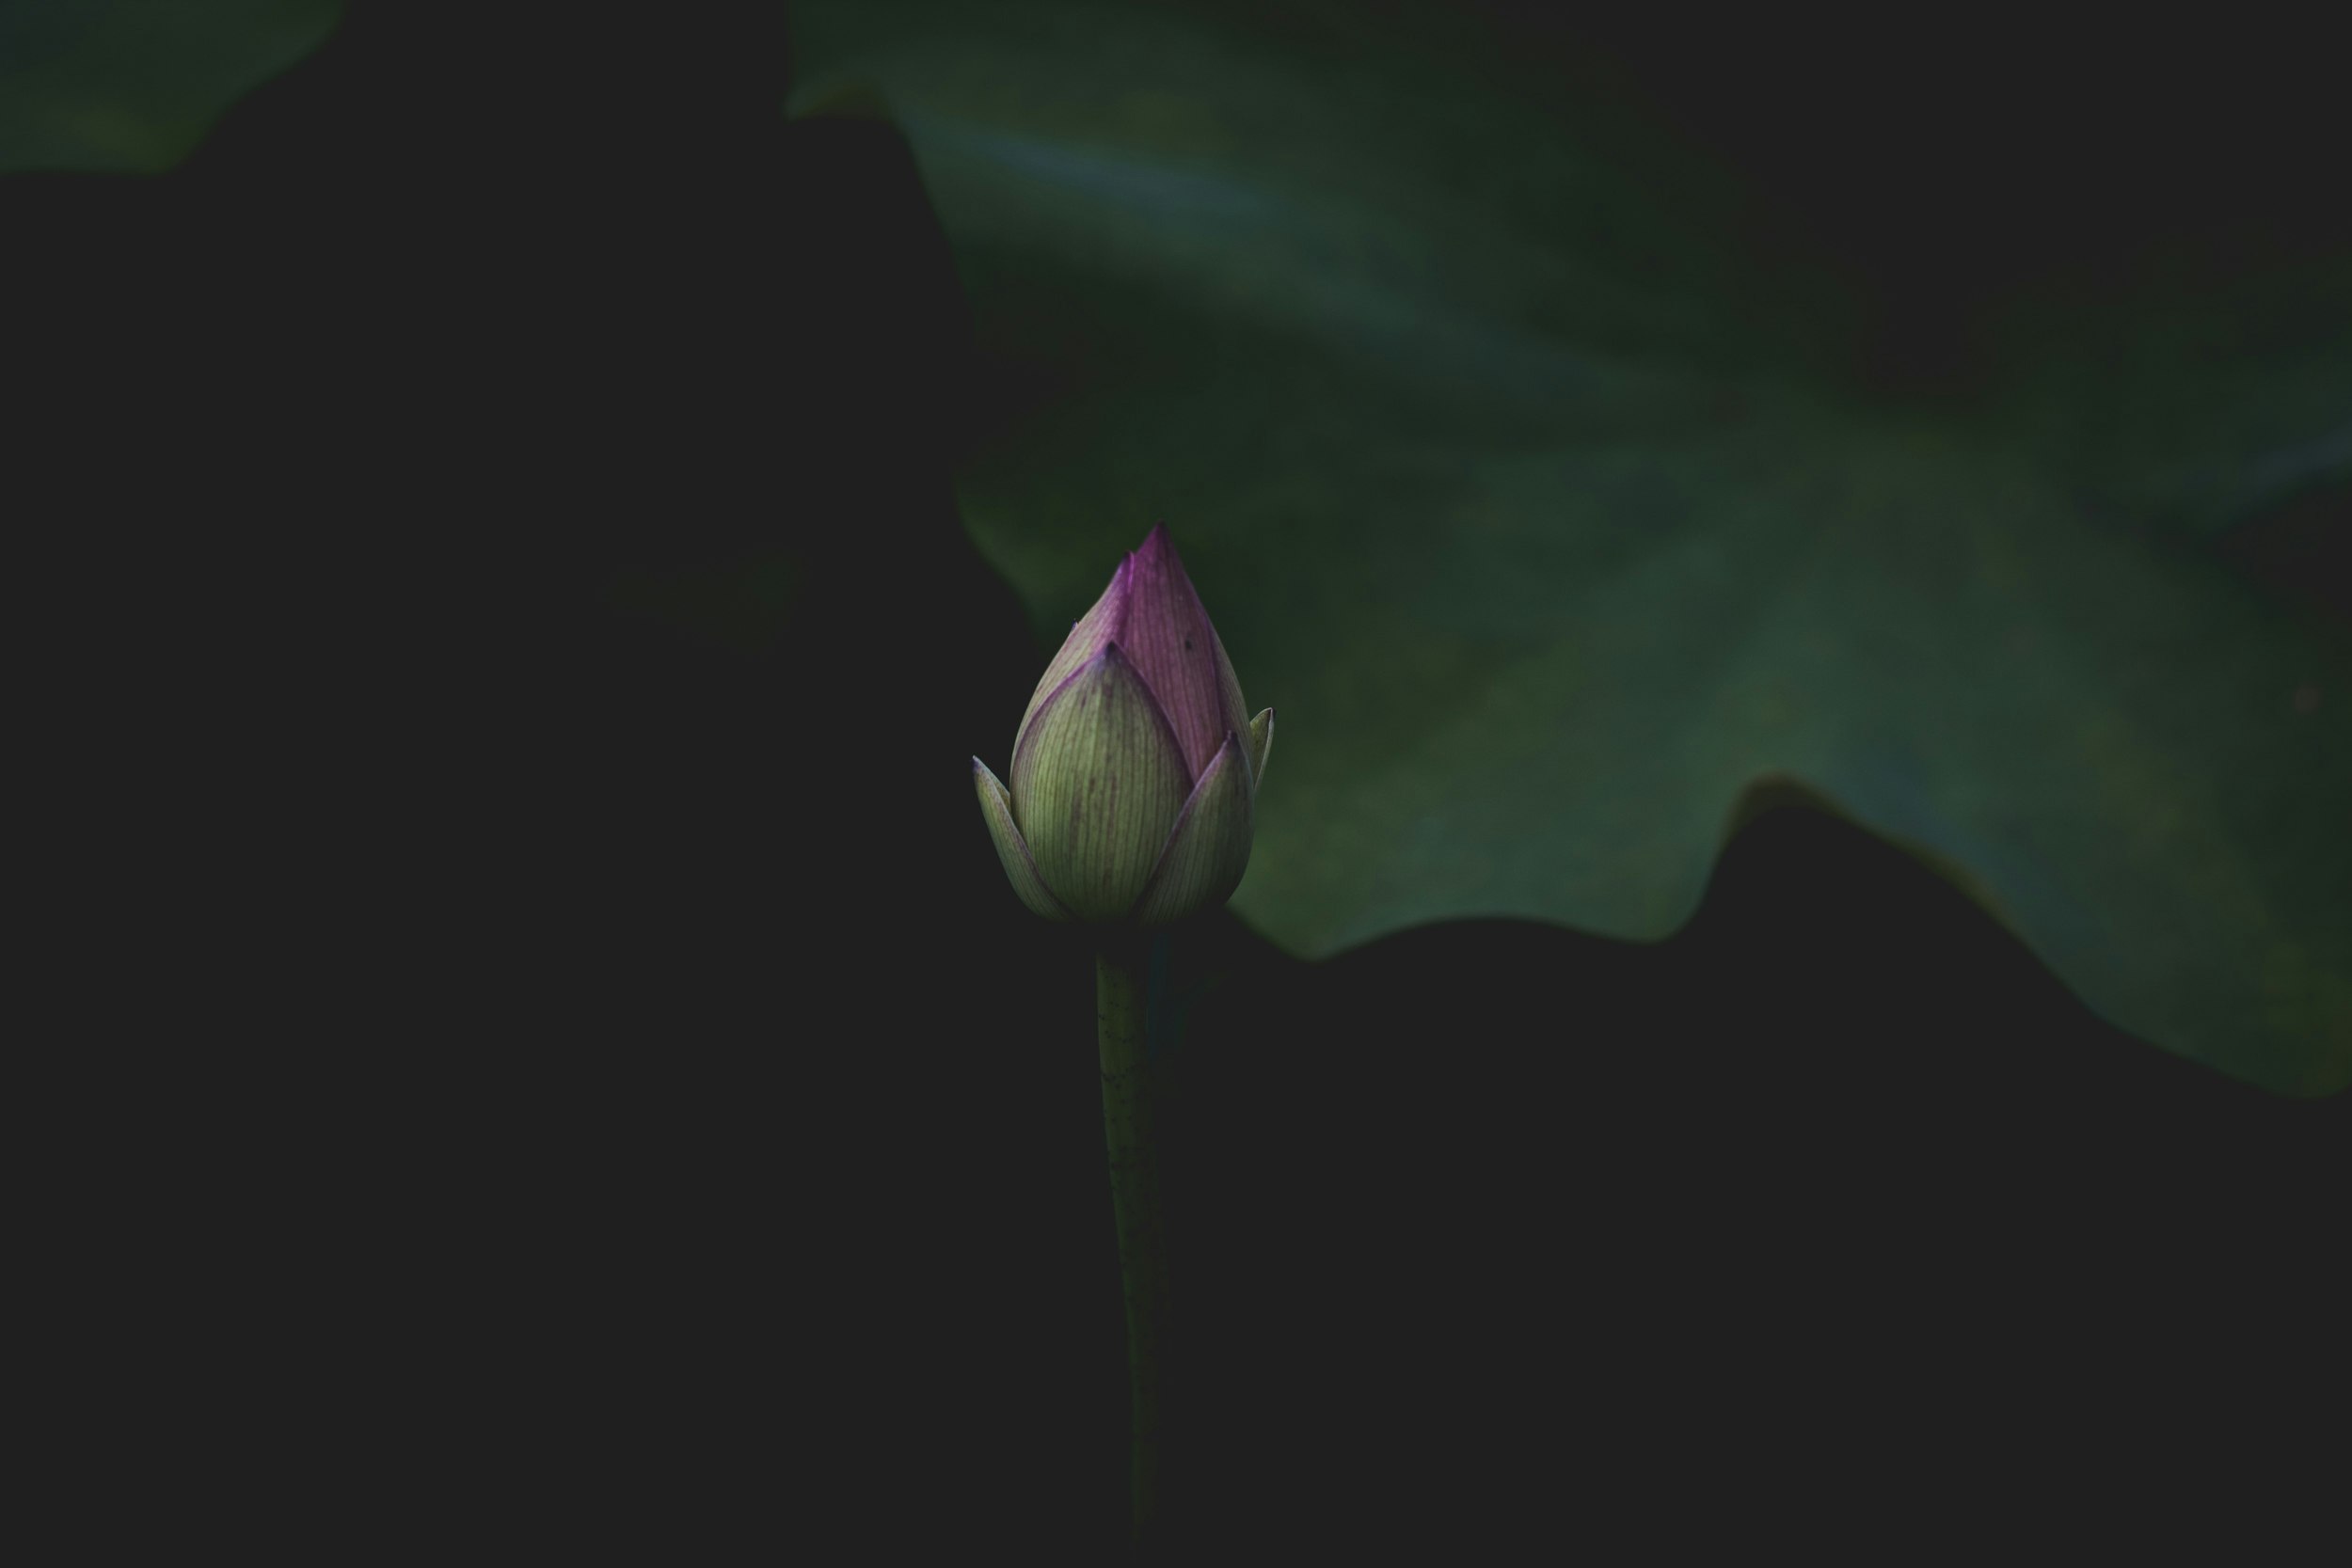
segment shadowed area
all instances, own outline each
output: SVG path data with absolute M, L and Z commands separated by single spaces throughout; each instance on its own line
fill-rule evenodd
M 665 6 L 663 30 L 545 37 L 535 13 L 358 6 L 317 55 L 239 103 L 184 166 L 154 181 L 55 174 L 0 180 L 0 279 L 16 300 L 8 496 L 35 641 L 41 831 L 72 866 L 43 910 L 71 1006 L 32 1040 L 89 1071 L 87 1093 L 37 1101 L 68 1148 L 37 1173 L 63 1261 L 26 1272 L 72 1407 L 38 1430 L 91 1551 L 172 1528 L 327 1562 L 401 1543 L 714 1561 L 843 1542 L 881 1560 L 1109 1562 L 1121 1531 L 1125 1374 L 1086 952 L 1018 907 L 976 814 L 966 757 L 996 754 L 1057 641 L 967 536 L 950 475 L 992 428 L 966 293 L 911 143 L 873 118 L 781 119 L 782 35 L 754 12 Z M 1483 1558 L 1632 1526 L 1750 1545 L 1762 1534 L 2128 1528 L 2111 1498 L 2135 1472 L 2236 1497 L 2223 1467 L 2303 1431 L 2343 1303 L 2325 1278 L 2345 1105 L 2270 1097 L 2099 1022 L 1976 902 L 1798 787 L 1709 813 L 1695 917 L 1655 945 L 1516 919 L 1429 923 L 1308 964 L 1224 914 L 1171 942 L 1154 1005 L 1173 1236 L 1177 1508 L 1200 1560 Z M 1334 677 L 1320 711 L 1234 644 L 1243 681 L 1284 718 L 1264 801 L 1304 813 L 1319 766 L 1296 733 L 1343 734 L 1376 695 Z M 1512 672 L 1454 604 L 1418 688 L 1513 712 Z M 1264 587 L 1316 613 L 1399 568 L 1346 562 Z M 1430 356 L 1517 374 L 1450 326 Z M 2303 1494 L 2290 1453 L 2265 1476 L 2269 1514 Z M 1051 571 L 1098 586 L 1112 559 L 1075 548 Z M 1500 595 L 1502 654 L 1544 604 Z M 1166 142 L 1203 134 L 1147 103 L 1137 121 Z M 1536 489 L 1561 474 L 1534 459 L 1487 481 Z M 1692 634 L 1727 660 L 1752 619 Z M 1640 571 L 1604 537 L 1576 569 Z

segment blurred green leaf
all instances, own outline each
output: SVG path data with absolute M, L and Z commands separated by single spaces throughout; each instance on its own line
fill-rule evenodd
M 973 305 L 981 379 L 963 400 L 987 419 L 961 465 L 964 516 L 1050 644 L 1155 516 L 1170 520 L 1255 702 L 1282 709 L 1283 752 L 1239 911 L 1294 952 L 1318 957 L 1435 917 L 1515 913 L 1635 938 L 1671 931 L 1693 907 L 1741 789 L 1762 777 L 1797 778 L 1963 883 L 2113 1021 L 2274 1089 L 2318 1094 L 2352 1083 L 2352 682 L 2338 564 L 2352 471 L 2352 264 L 2324 245 L 2235 269 L 2174 255 L 2123 280 L 2050 275 L 1966 323 L 1994 370 L 1965 399 L 1893 397 L 1866 369 L 1883 326 L 1864 289 L 1781 235 L 1790 219 L 1625 94 L 1605 64 L 1532 46 L 1482 6 L 834 3 L 795 11 L 803 106 L 877 89 L 913 140 Z M 186 154 L 230 102 L 320 43 L 341 14 L 331 0 L 0 0 L 0 169 L 162 170 Z M 694 620 L 772 617 L 772 585 L 637 584 L 647 610 Z
M 1872 328 L 1833 268 L 1793 262 L 1749 190 L 1609 94 L 1462 11 L 1409 7 L 844 4 L 796 12 L 800 105 L 874 85 L 914 143 L 974 311 L 983 428 L 960 467 L 965 520 L 1053 644 L 1154 517 L 1169 521 L 1254 704 L 1279 707 L 1283 737 L 1237 910 L 1285 947 L 1311 958 L 1449 915 L 1527 915 L 1621 937 L 1663 937 L 1694 908 L 1742 787 L 1768 775 L 1797 778 L 1961 880 L 2109 1019 L 2146 1037 L 2283 1092 L 2316 1095 L 2352 1083 L 2352 655 L 2343 625 L 2265 594 L 2215 544 L 2297 497 L 2340 498 L 2352 483 L 2352 269 L 2322 257 L 2298 267 L 2158 277 L 2130 290 L 2054 282 L 1984 322 L 1997 371 L 1965 399 L 1889 397 L 1863 371 Z
M 239 96 L 312 51 L 334 27 L 342 8 L 337 0 L 0 0 L 0 170 L 161 171 L 188 154 L 221 113 Z

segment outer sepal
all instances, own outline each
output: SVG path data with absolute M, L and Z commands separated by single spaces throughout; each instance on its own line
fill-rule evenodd
M 974 777 L 985 821 L 1009 881 L 1024 905 L 1045 919 L 1070 921 L 1071 913 L 1054 895 L 1040 874 L 1033 856 L 1015 821 L 1010 796 L 1006 787 L 977 756 L 973 760 Z
M 1274 736 L 1275 710 L 1269 706 L 1250 721 L 1248 742 L 1251 758 L 1251 776 L 1253 788 L 1262 786 Z
M 1254 787 L 1248 751 L 1239 736 L 1230 731 L 1184 804 L 1135 912 L 1137 923 L 1147 927 L 1166 926 L 1200 911 L 1222 905 L 1238 886 L 1248 862 L 1254 829 Z
M 1146 885 L 1193 784 L 1175 733 L 1152 694 L 1116 641 L 1108 643 L 1043 700 L 1025 727 L 1013 756 L 1010 792 L 1017 822 L 1044 883 L 1073 917 L 1082 921 L 1115 921 L 1128 914 Z

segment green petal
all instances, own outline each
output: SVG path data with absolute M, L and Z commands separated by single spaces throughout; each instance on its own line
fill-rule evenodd
M 990 834 L 1008 876 L 1022 902 L 1035 913 L 1052 920 L 1070 920 L 1070 912 L 1056 899 L 1040 874 L 1034 859 L 1014 819 L 1011 799 L 1008 789 L 977 756 L 973 760 L 975 783 Z
M 1111 921 L 1126 916 L 1144 889 L 1191 786 L 1177 736 L 1152 695 L 1114 642 L 1071 675 L 1037 710 L 1014 753 L 1010 790 L 1015 817 L 1047 888 L 1081 921 Z
M 1041 707 L 1082 666 L 1098 656 L 1118 632 L 1125 610 L 1128 583 L 1134 567 L 1131 554 L 1122 558 L 1108 586 L 1082 618 L 1076 621 L 1039 681 L 1024 713 L 1013 742 L 1016 756 Z
M 1165 925 L 1224 903 L 1238 886 L 1248 862 L 1254 830 L 1254 790 L 1243 741 L 1230 732 L 1184 806 L 1136 912 L 1139 923 L 1148 926 Z
M 1274 730 L 1275 710 L 1271 707 L 1263 711 L 1250 721 L 1249 736 L 1249 748 L 1251 758 L 1251 776 L 1253 787 L 1262 787 L 1266 763 L 1269 757 Z

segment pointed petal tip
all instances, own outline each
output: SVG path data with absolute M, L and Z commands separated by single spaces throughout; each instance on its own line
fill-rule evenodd
M 1249 728 L 1253 785 L 1262 781 L 1268 760 L 1275 729 L 1275 708 L 1268 706 L 1250 721 Z

